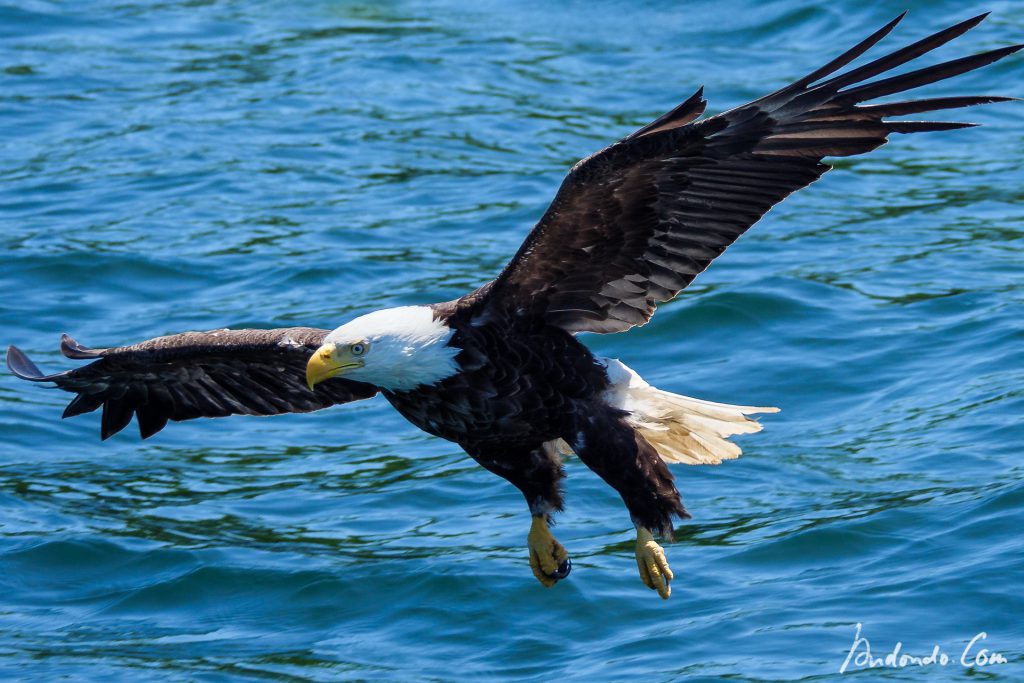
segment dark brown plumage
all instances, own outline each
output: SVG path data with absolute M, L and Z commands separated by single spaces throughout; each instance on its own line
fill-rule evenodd
M 874 80 L 965 33 L 985 18 L 982 14 L 859 67 L 834 75 L 890 33 L 902 16 L 808 76 L 755 101 L 703 120 L 702 89 L 665 115 L 572 167 L 549 208 L 499 277 L 463 298 L 431 307 L 432 316 L 405 329 L 344 340 L 343 332 L 362 318 L 332 332 L 307 328 L 189 333 L 154 339 L 134 346 L 92 351 L 64 337 L 61 348 L 67 358 L 95 360 L 85 367 L 45 376 L 14 346 L 8 350 L 8 365 L 17 376 L 76 393 L 64 417 L 103 408 L 101 437 L 121 431 L 136 414 L 143 439 L 157 432 L 169 421 L 239 414 L 303 412 L 373 396 L 379 389 L 401 414 L 425 431 L 456 442 L 485 467 L 522 489 L 535 519 L 529 542 L 534 573 L 547 586 L 568 574 L 568 555 L 547 531 L 547 518 L 564 504 L 559 482 L 564 475 L 556 448 L 562 443 L 620 493 L 638 529 L 637 559 L 643 581 L 667 598 L 671 572 L 650 531 L 671 535 L 673 517 L 688 517 L 665 462 L 715 463 L 740 453 L 726 437 L 760 428 L 744 416 L 772 409 L 713 404 L 653 389 L 616 361 L 595 358 L 573 335 L 578 332 L 619 332 L 648 321 L 658 304 L 674 297 L 777 202 L 825 174 L 824 157 L 863 154 L 885 143 L 890 134 L 950 130 L 973 123 L 888 120 L 894 117 L 1007 100 L 996 96 L 947 97 L 868 104 L 872 100 L 952 77 L 991 63 L 1021 49 L 1019 44 Z M 373 345 L 385 338 L 402 342 L 391 350 L 395 383 L 354 381 L 336 376 L 370 371 Z M 440 370 L 432 379 L 408 386 L 396 378 L 423 367 L 400 365 L 420 344 Z M 428 337 L 441 328 L 445 337 Z
M 993 96 L 947 98 L 861 106 L 864 101 L 938 81 L 988 64 L 1019 50 L 1021 46 L 1006 47 L 859 86 L 862 80 L 885 72 L 946 43 L 978 24 L 986 15 L 978 16 L 830 80 L 818 82 L 857 58 L 891 31 L 902 15 L 847 52 L 797 82 L 750 103 L 697 122 L 705 107 L 701 89 L 671 112 L 574 166 L 548 209 L 494 285 L 490 299 L 533 309 L 544 307 L 547 322 L 571 331 L 618 332 L 647 322 L 658 303 L 671 299 L 774 205 L 794 191 L 807 186 L 832 167 L 822 163 L 823 157 L 863 154 L 885 143 L 889 134 L 944 130 L 972 126 L 968 123 L 885 121 L 886 117 L 1009 100 Z
M 152 339 L 135 345 L 109 349 L 87 349 L 66 335 L 61 338 L 61 353 L 71 359 L 97 361 L 81 368 L 45 376 L 16 346 L 8 349 L 7 362 L 12 372 L 23 379 L 38 382 L 53 382 L 57 387 L 77 394 L 62 414 L 66 418 L 89 412 L 102 406 L 101 438 L 105 440 L 125 427 L 135 414 L 142 439 L 150 437 L 171 421 L 234 415 L 272 415 L 290 412 L 308 412 L 376 395 L 377 387 L 341 378 L 331 379 L 314 392 L 302 382 L 308 358 L 321 343 L 328 330 L 300 327 L 271 330 L 218 330 L 207 332 L 191 332 Z

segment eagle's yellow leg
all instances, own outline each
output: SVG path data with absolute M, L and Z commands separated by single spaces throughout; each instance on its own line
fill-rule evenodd
M 533 516 L 531 527 L 527 540 L 531 567 L 536 578 L 546 587 L 552 587 L 558 580 L 567 577 L 571 569 L 571 565 L 567 551 L 552 535 L 549 529 L 546 516 Z
M 657 590 L 662 599 L 668 599 L 671 593 L 670 582 L 674 579 L 674 575 L 667 561 L 665 553 L 661 546 L 655 541 L 650 531 L 644 528 L 637 528 L 636 558 L 641 580 L 651 589 Z

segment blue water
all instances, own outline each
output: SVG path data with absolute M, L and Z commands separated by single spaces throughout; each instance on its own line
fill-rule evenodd
M 49 681 L 420 680 L 835 680 L 860 623 L 876 657 L 896 646 L 923 657 L 937 644 L 953 660 L 946 666 L 848 670 L 858 680 L 1024 680 L 1024 425 L 1024 108 L 1006 104 L 950 115 L 983 123 L 983 129 L 907 137 L 838 169 L 780 206 L 642 330 L 585 340 L 600 354 L 619 357 L 662 388 L 714 400 L 781 406 L 761 434 L 742 438 L 743 458 L 718 467 L 674 467 L 693 519 L 667 549 L 678 577 L 671 600 L 663 603 L 636 578 L 630 522 L 617 496 L 576 460 L 568 461 L 568 508 L 556 530 L 576 563 L 570 579 L 547 591 L 529 574 L 524 543 L 529 521 L 518 491 L 475 465 L 453 445 L 417 432 L 380 399 L 314 414 L 176 424 L 145 443 L 131 429 L 100 444 L 97 415 L 59 421 L 65 395 L 0 376 L 0 679 Z M 189 329 L 310 324 L 329 328 L 377 307 L 450 299 L 494 276 L 541 213 L 570 164 L 666 110 L 706 83 L 711 110 L 721 111 L 804 74 L 906 8 L 912 8 L 892 47 L 989 8 L 992 19 L 938 55 L 949 58 L 1022 40 L 1024 4 L 1003 0 L 972 8 L 956 1 L 834 2 L 813 7 L 791 0 L 684 3 L 512 3 L 26 2 L 0 7 L 0 342 L 19 344 L 47 370 L 70 365 L 55 349 L 64 330 L 88 345 L 113 345 Z M 1019 57 L 927 90 L 928 94 L 1024 94 L 1024 64 Z M 970 659 L 983 648 L 1000 652 L 1009 662 L 964 670 L 959 655 L 980 631 Z

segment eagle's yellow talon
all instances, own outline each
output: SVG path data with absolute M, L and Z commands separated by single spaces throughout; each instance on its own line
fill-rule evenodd
M 669 566 L 663 549 L 653 538 L 651 532 L 641 527 L 637 533 L 636 558 L 640 577 L 644 584 L 658 592 L 662 599 L 668 599 L 671 594 L 670 582 L 674 579 L 674 574 Z
M 546 587 L 553 587 L 558 580 L 567 577 L 571 568 L 567 551 L 551 534 L 544 516 L 534 516 L 527 540 L 530 557 L 530 565 L 536 578 Z

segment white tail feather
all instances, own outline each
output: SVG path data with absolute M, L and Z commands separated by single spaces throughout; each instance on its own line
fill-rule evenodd
M 612 385 L 605 397 L 610 404 L 629 412 L 631 423 L 667 462 L 691 464 L 718 464 L 724 460 L 737 458 L 742 452 L 738 446 L 726 439 L 732 435 L 759 432 L 763 428 L 757 421 L 746 417 L 751 414 L 778 412 L 778 408 L 728 405 L 688 397 L 660 390 L 650 385 L 632 370 L 616 359 L 603 359 Z

